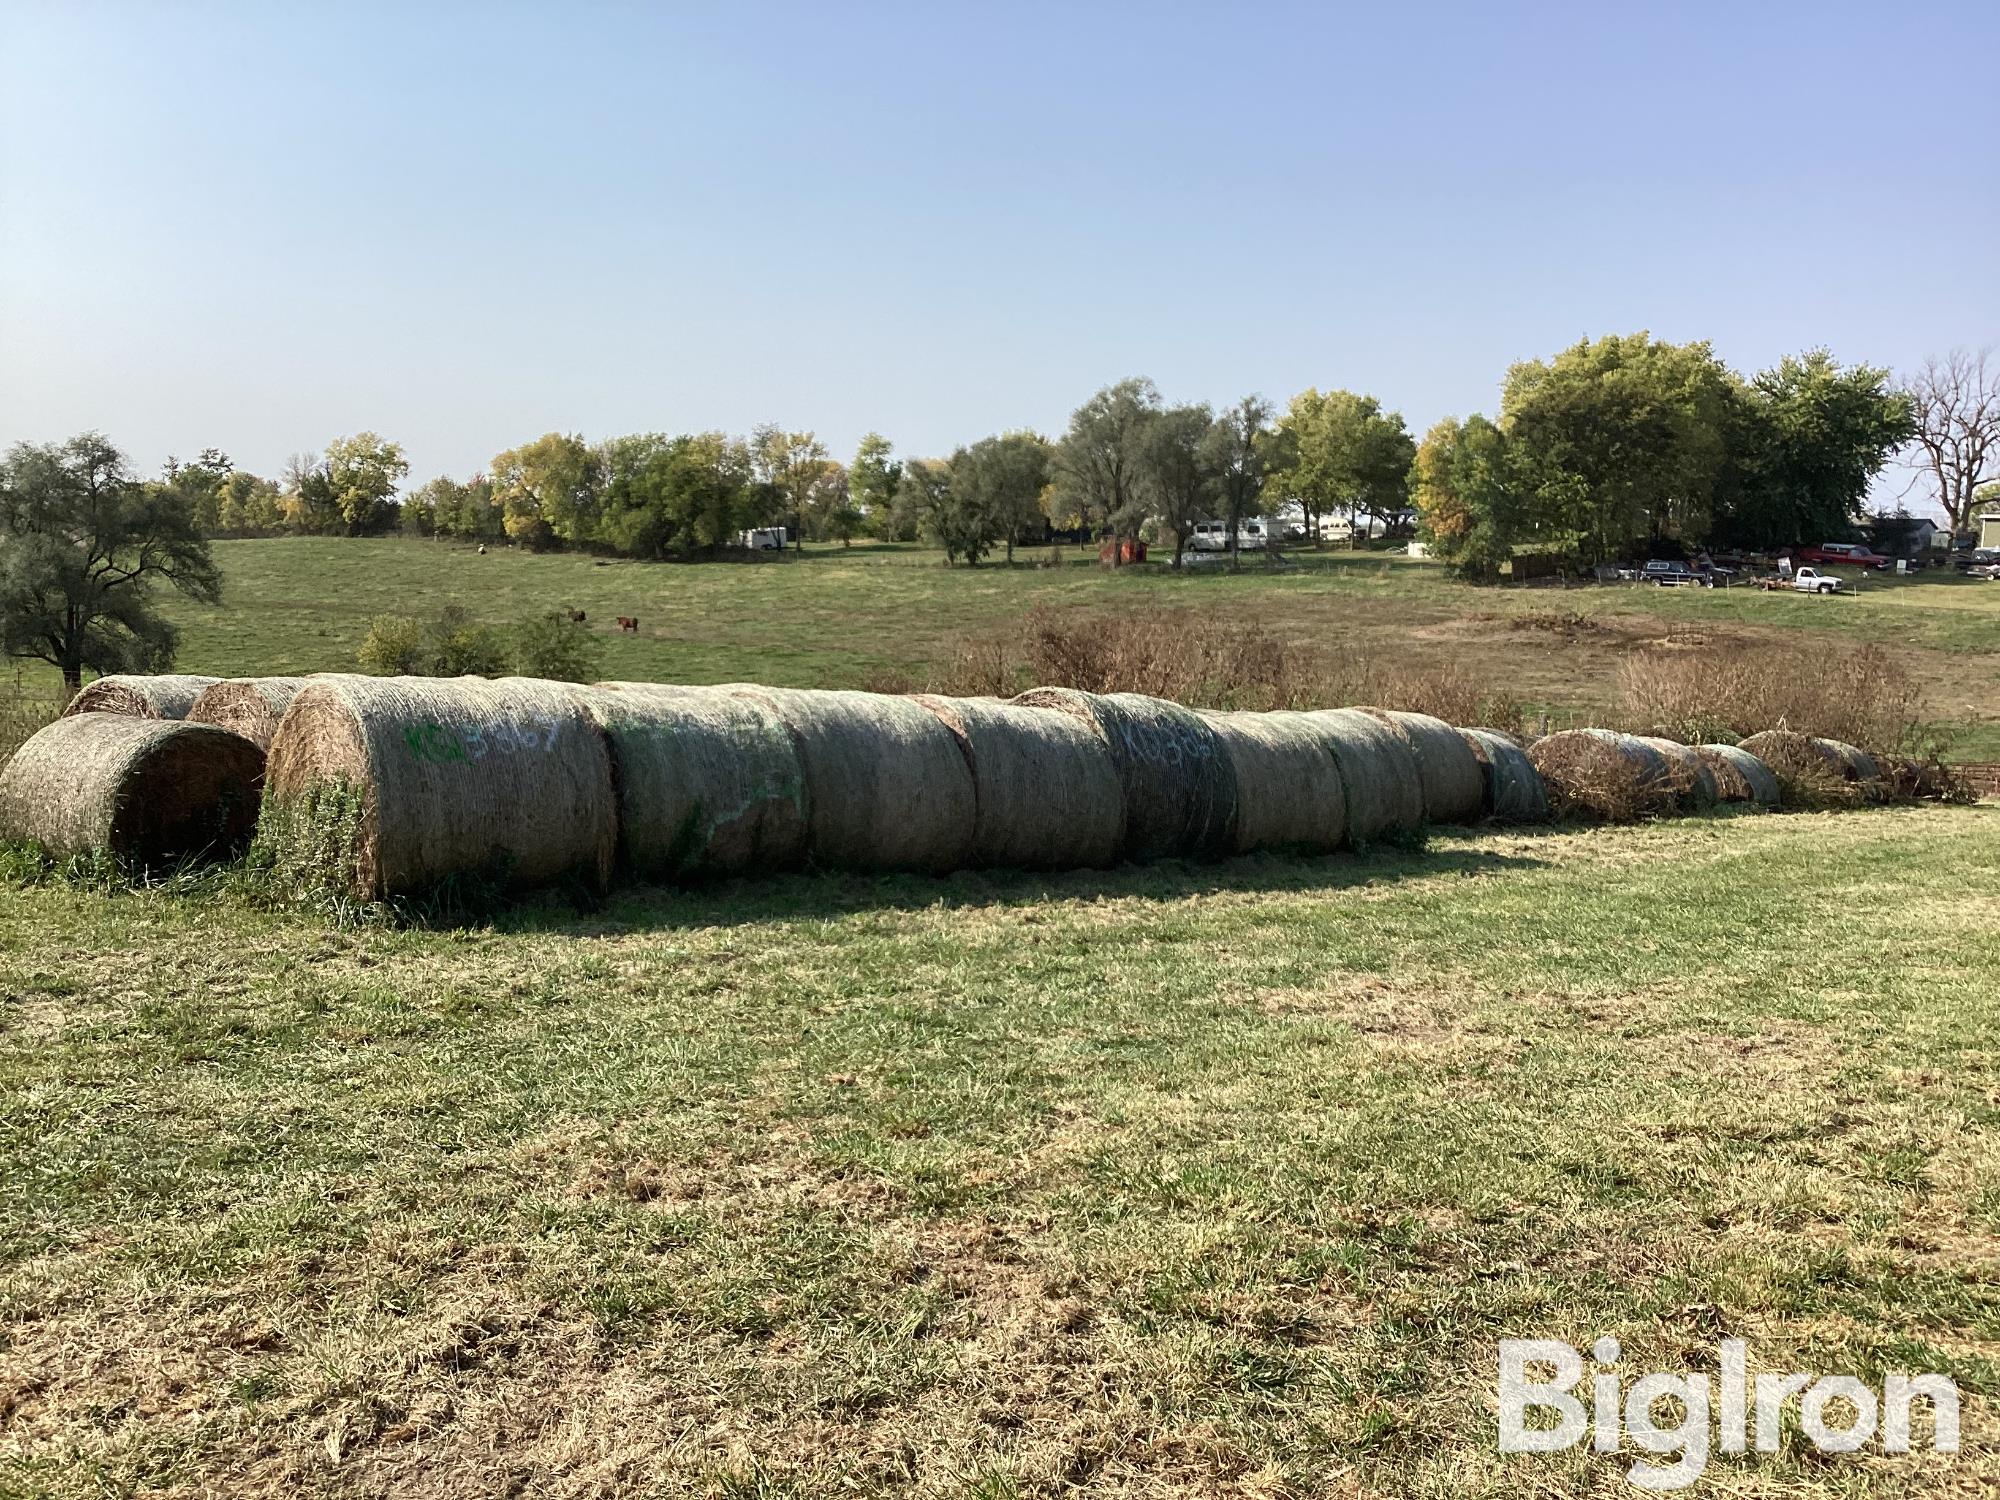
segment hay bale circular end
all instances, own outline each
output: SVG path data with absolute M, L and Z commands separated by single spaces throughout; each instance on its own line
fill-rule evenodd
M 1739 747 L 1725 744 L 1695 746 L 1695 753 L 1705 761 L 1715 779 L 1720 800 L 1726 803 L 1744 803 L 1767 808 L 1782 805 L 1782 795 L 1779 779 L 1769 766 L 1754 754 Z
M 1517 738 L 1502 731 L 1482 728 L 1460 730 L 1479 762 L 1482 774 L 1482 809 L 1488 817 L 1507 822 L 1541 822 L 1551 815 L 1546 788 L 1529 754 Z
M 265 759 L 260 746 L 218 727 L 104 712 L 66 715 L 28 739 L 0 772 L 0 838 L 35 844 L 56 858 L 104 853 L 134 868 L 163 868 L 187 861 L 231 858 L 243 852 L 255 831 Z

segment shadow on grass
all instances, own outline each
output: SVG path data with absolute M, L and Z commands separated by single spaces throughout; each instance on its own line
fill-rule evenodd
M 495 930 L 593 935 L 667 928 L 747 925 L 804 918 L 832 918 L 863 913 L 1024 906 L 1054 901 L 1139 900 L 1167 902 L 1214 895 L 1331 892 L 1418 878 L 1482 876 L 1543 867 L 1550 861 L 1487 850 L 1433 845 L 1426 849 L 1380 845 L 1366 852 L 1316 856 L 1248 855 L 1208 865 L 1175 860 L 1105 869 L 1050 872 L 964 871 L 938 876 L 817 872 L 734 879 L 690 887 L 631 886 L 618 888 L 590 911 L 558 893 L 532 896 L 490 914 Z

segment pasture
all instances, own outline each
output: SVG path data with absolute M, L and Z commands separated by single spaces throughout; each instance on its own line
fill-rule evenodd
M 1962 1454 L 1716 1457 L 1702 1492 L 1765 1497 L 1974 1495 L 2000 1487 L 2000 963 L 2000 811 L 1988 806 L 1705 818 L 1613 829 L 1435 833 L 1426 848 L 1056 875 L 804 876 L 625 892 L 589 908 L 546 895 L 465 927 L 336 921 L 224 871 L 142 890 L 0 866 L 0 1495 L 697 1495 L 1418 1497 L 1622 1494 L 1635 1454 L 1503 1457 L 1495 1451 L 1496 1342 L 1505 1337 L 1620 1338 L 1626 1371 L 1712 1367 L 1718 1338 L 1749 1338 L 1754 1369 L 1948 1373 L 1965 1395 Z M 1618 661 L 1637 645 L 1818 632 L 1887 643 L 1921 665 L 1976 737 L 2000 735 L 2000 588 L 1954 581 L 1870 584 L 1852 601 L 1652 590 L 1467 590 L 1420 561 L 1334 552 L 1282 573 L 1107 575 L 1089 564 L 946 571 L 915 550 L 822 550 L 788 563 L 656 568 L 402 541 L 222 542 L 226 606 L 178 609 L 184 670 L 223 674 L 347 668 L 372 616 L 460 604 L 497 623 L 555 607 L 640 618 L 637 634 L 606 632 L 610 676 L 845 686 L 924 674 L 1031 609 L 1173 604 L 1353 651 L 1461 660 L 1559 713 L 1607 702 Z
M 1252 620 L 1286 639 L 1385 662 L 1464 665 L 1564 724 L 1614 701 L 1618 664 L 1632 652 L 1660 645 L 1686 650 L 1803 637 L 1882 645 L 1907 661 L 1926 684 L 1936 715 L 1956 730 L 1958 759 L 2000 760 L 2000 586 L 1934 573 L 1912 579 L 1865 577 L 1858 598 L 1821 599 L 1764 593 L 1619 586 L 1562 589 L 1478 588 L 1453 581 L 1439 564 L 1381 552 L 1302 551 L 1281 571 L 1248 560 L 1238 576 L 1213 568 L 1175 576 L 1156 566 L 1109 572 L 1074 548 L 1024 550 L 1017 565 L 946 569 L 930 548 L 875 545 L 813 547 L 786 560 L 680 566 L 497 549 L 400 539 L 289 538 L 215 543 L 225 582 L 224 605 L 213 609 L 173 598 L 168 612 L 183 633 L 177 670 L 230 677 L 355 669 L 355 653 L 378 615 L 429 615 L 451 602 L 496 625 L 552 609 L 582 609 L 605 639 L 607 676 L 643 680 L 849 687 L 923 682 L 966 644 L 1014 630 L 1034 607 L 1102 612 L 1164 605 L 1211 617 L 1212 629 Z M 51 671 L 30 667 L 17 672 L 23 691 L 45 701 L 60 690 Z M 638 618 L 636 634 L 616 629 L 619 615 Z

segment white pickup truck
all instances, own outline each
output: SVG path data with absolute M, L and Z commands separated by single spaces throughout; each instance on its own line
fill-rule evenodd
M 1795 591 L 1816 594 L 1831 594 L 1843 590 L 1843 581 L 1836 577 L 1820 573 L 1810 566 L 1798 568 L 1789 585 Z

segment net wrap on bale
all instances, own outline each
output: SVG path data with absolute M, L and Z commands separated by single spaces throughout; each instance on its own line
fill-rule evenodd
M 1478 817 L 1482 810 L 1483 784 L 1479 760 L 1456 727 L 1427 714 L 1364 707 L 1360 710 L 1392 726 L 1409 740 L 1416 757 L 1426 821 L 1438 824 L 1466 823 Z
M 1422 774 L 1410 736 L 1378 715 L 1359 709 L 1346 708 L 1305 711 L 1298 717 L 1328 745 L 1340 773 L 1346 800 L 1345 837 L 1349 845 L 1359 845 L 1420 829 L 1425 819 Z
M 83 687 L 65 710 L 66 715 L 100 712 L 163 720 L 184 720 L 200 695 L 221 679 L 190 675 L 113 675 L 100 678 Z
M 639 878 L 668 879 L 784 870 L 802 864 L 807 848 L 807 793 L 799 747 L 775 708 L 723 689 L 638 683 L 608 683 L 576 692 L 608 740 L 617 786 L 620 863 Z
M 270 746 L 264 819 L 280 864 L 369 898 L 426 891 L 462 876 L 522 886 L 572 876 L 600 889 L 608 883 L 616 846 L 617 816 L 610 758 L 603 732 L 583 707 L 573 685 L 518 678 L 382 678 L 329 674 L 315 678 L 296 695 Z
M 1537 822 L 1546 820 L 1550 814 L 1548 797 L 1540 775 L 1524 747 L 1513 736 L 1493 729 L 1475 728 L 1460 731 L 1479 762 L 1482 774 L 1482 809 L 1487 817 L 1506 822 Z
M 204 689 L 186 712 L 187 720 L 214 724 L 241 735 L 266 749 L 290 704 L 309 679 L 301 677 L 272 677 L 224 680 Z
M 1552 808 L 1617 820 L 1664 813 L 1673 809 L 1676 796 L 1672 769 L 1656 749 L 1634 736 L 1603 729 L 1587 728 L 1562 731 L 1537 740 L 1528 753 L 1548 792 Z
M 1213 858 L 1231 851 L 1237 798 L 1233 772 L 1213 727 L 1199 713 L 1166 700 L 1126 693 L 1099 695 L 1066 688 L 1037 688 L 1010 700 L 1018 705 L 1062 711 L 1094 727 L 1108 745 L 1123 789 L 1125 813 L 1125 857 L 1137 861 L 1166 857 Z
M 1306 714 L 1285 712 L 1205 714 L 1218 737 L 1231 768 L 1237 795 L 1232 848 L 1238 853 L 1284 850 L 1323 854 L 1343 846 L 1347 830 L 1347 792 L 1331 737 Z
M 1768 765 L 1752 753 L 1739 747 L 1725 744 L 1710 744 L 1695 747 L 1695 751 L 1707 764 L 1715 779 L 1720 800 L 1727 803 L 1750 803 L 1762 807 L 1778 807 L 1783 800 L 1779 779 Z
M 1637 736 L 1641 741 L 1659 754 L 1667 766 L 1676 803 L 1686 810 L 1712 809 L 1721 798 L 1716 777 L 1708 762 L 1692 748 L 1678 741 L 1656 736 Z
M 256 827 L 264 754 L 256 744 L 218 727 L 95 711 L 60 718 L 26 741 L 0 771 L 0 838 L 35 844 L 57 858 L 103 853 L 136 868 L 166 867 L 185 860 L 234 857 L 246 847 Z
M 854 691 L 785 689 L 733 683 L 725 690 L 767 707 L 786 726 L 796 744 L 804 774 L 809 858 L 823 866 L 864 870 L 941 872 L 963 867 L 969 858 L 977 819 L 977 803 L 971 771 L 953 733 L 929 709 L 907 697 Z

